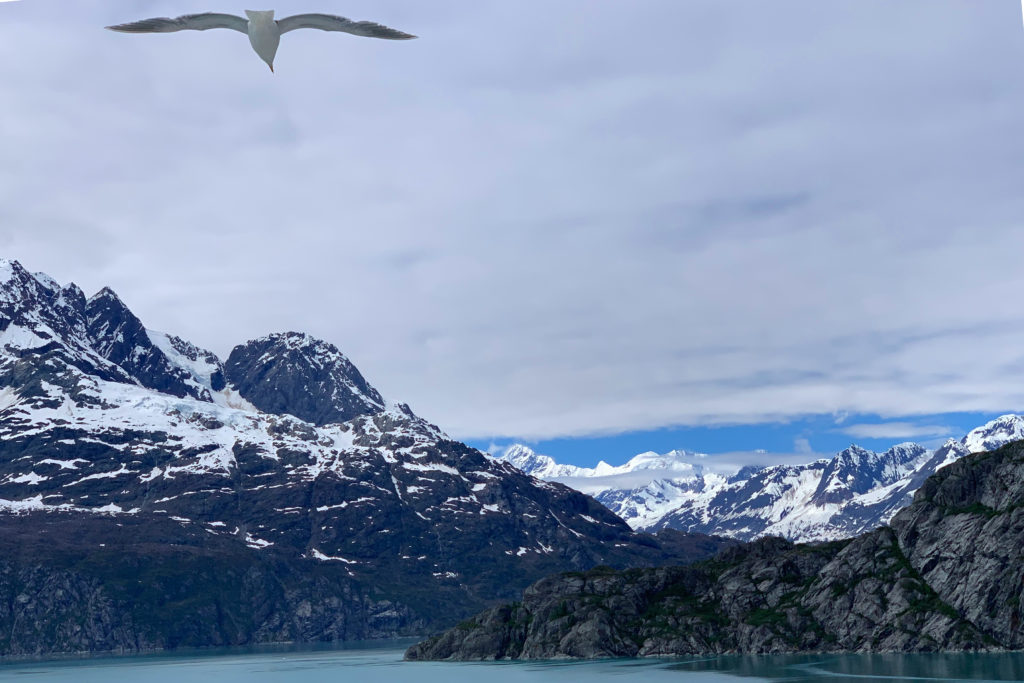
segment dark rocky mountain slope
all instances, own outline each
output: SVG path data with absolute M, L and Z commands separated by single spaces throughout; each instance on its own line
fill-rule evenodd
M 369 385 L 355 366 L 334 346 L 304 334 L 287 333 L 273 335 L 238 346 L 231 353 L 225 366 L 226 379 L 260 411 L 276 414 L 285 413 L 316 425 L 344 422 L 360 416 L 380 413 L 385 407 L 385 401 L 375 389 Z
M 12 261 L 0 261 L 0 654 L 109 650 L 385 637 L 418 633 L 450 624 L 497 601 L 517 598 L 526 585 L 549 573 L 598 565 L 644 566 L 709 556 L 724 542 L 704 537 L 659 537 L 636 533 L 596 501 L 567 487 L 535 479 L 448 437 L 404 405 L 386 401 L 333 345 L 297 333 L 273 335 L 236 347 L 225 365 L 215 355 L 175 337 L 150 330 L 108 289 L 88 300 L 77 287 L 61 285 Z
M 920 651 L 1024 648 L 1021 602 L 1024 584 L 1024 442 L 1016 442 L 992 452 L 966 456 L 930 477 L 916 493 L 913 503 L 894 517 L 891 525 L 849 540 L 816 545 L 795 545 L 780 538 L 764 538 L 693 566 L 619 571 L 604 569 L 562 574 L 544 579 L 527 589 L 522 602 L 493 608 L 409 650 L 408 659 L 460 659 L 598 657 L 811 651 Z

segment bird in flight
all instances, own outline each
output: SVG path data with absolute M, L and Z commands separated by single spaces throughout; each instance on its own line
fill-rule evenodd
M 229 14 L 213 13 L 190 14 L 174 18 L 154 18 L 105 27 L 110 30 L 128 33 L 166 33 L 187 30 L 231 29 L 248 35 L 252 47 L 261 59 L 274 71 L 273 63 L 279 46 L 281 35 L 294 30 L 306 28 L 349 33 L 360 36 L 393 40 L 406 40 L 418 37 L 371 21 L 354 21 L 340 16 L 324 14 L 300 14 L 274 20 L 274 10 L 264 11 L 245 10 L 246 18 Z

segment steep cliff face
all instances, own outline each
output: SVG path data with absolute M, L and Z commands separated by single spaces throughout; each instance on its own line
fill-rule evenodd
M 164 393 L 180 397 L 189 397 L 209 401 L 211 397 L 207 390 L 183 369 L 175 366 L 164 352 L 153 341 L 141 322 L 111 289 L 105 288 L 87 301 L 85 309 L 85 323 L 93 349 L 102 356 L 122 368 L 137 382 L 143 386 Z
M 370 585 L 353 579 L 343 567 L 309 561 L 282 552 L 242 551 L 236 543 L 157 518 L 136 516 L 115 524 L 110 519 L 68 514 L 33 515 L 0 518 L 0 649 L 6 655 L 34 655 L 55 652 L 121 652 L 182 647 L 230 646 L 264 642 L 291 642 L 383 638 L 416 634 L 429 623 L 408 605 L 382 596 Z
M 225 365 L 225 377 L 256 409 L 273 414 L 287 413 L 312 424 L 320 425 L 343 422 L 362 416 L 378 414 L 385 410 L 385 401 L 356 368 L 335 346 L 301 333 L 290 332 L 270 335 L 235 347 Z
M 1021 625 L 1024 595 L 1024 441 L 1011 446 L 974 456 L 950 465 L 927 481 L 916 496 L 913 504 L 895 516 L 892 526 L 909 561 L 929 584 L 950 606 L 1001 644 L 1012 649 L 1024 649 L 1024 630 Z
M 895 516 L 892 524 L 849 541 L 799 546 L 777 538 L 762 539 L 691 567 L 574 573 L 546 578 L 527 589 L 522 603 L 495 608 L 409 650 L 409 659 L 467 659 L 588 657 L 723 653 L 767 653 L 801 651 L 919 651 L 1024 648 L 1021 623 L 1024 578 L 1024 441 L 994 451 L 967 457 L 926 480 L 911 506 Z

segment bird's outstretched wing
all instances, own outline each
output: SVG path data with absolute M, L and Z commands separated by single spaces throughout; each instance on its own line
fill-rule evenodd
M 405 40 L 417 38 L 415 36 L 371 21 L 362 21 L 356 22 L 341 16 L 322 14 L 300 14 L 283 18 L 277 21 L 281 33 L 307 28 L 323 30 L 344 32 L 360 36 L 394 40 Z
M 164 17 L 147 19 L 134 22 L 105 27 L 110 30 L 129 33 L 158 33 L 173 32 L 185 30 L 205 30 L 221 28 L 236 30 L 248 34 L 248 20 L 242 17 L 228 14 L 210 13 L 184 15 L 176 18 L 168 18 Z

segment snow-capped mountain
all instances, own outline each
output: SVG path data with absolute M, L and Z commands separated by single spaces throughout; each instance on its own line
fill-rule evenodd
M 1012 441 L 1024 439 L 1024 417 L 1017 415 L 1005 415 L 976 428 L 966 435 L 961 442 L 971 453 L 992 450 Z
M 336 617 L 298 628 L 293 613 L 238 638 L 333 639 L 398 633 L 398 624 L 422 624 L 466 614 L 485 602 L 511 597 L 535 579 L 552 572 L 601 564 L 634 565 L 664 562 L 674 555 L 654 537 L 637 533 L 592 499 L 564 486 L 540 481 L 450 438 L 402 404 L 386 401 L 335 346 L 300 333 L 275 334 L 237 346 L 224 363 L 214 354 L 177 337 L 148 329 L 109 288 L 87 299 L 80 289 L 28 271 L 15 261 L 0 261 L 0 528 L 0 543 L 34 528 L 58 542 L 79 558 L 117 544 L 117 555 L 88 566 L 96 573 L 107 563 L 144 562 L 165 547 L 213 548 L 233 566 L 260 566 L 280 584 L 275 562 L 292 568 L 293 577 L 322 577 L 331 588 L 316 587 L 314 603 L 333 606 Z M 138 551 L 120 530 L 129 526 L 152 545 Z M 260 616 L 247 608 L 238 624 Z M 272 595 L 291 596 L 287 582 Z M 89 530 L 62 537 L 60 528 Z
M 664 454 L 646 452 L 637 455 L 622 466 L 613 466 L 601 460 L 594 469 L 556 463 L 554 459 L 549 456 L 538 454 L 526 445 L 514 444 L 503 451 L 498 458 L 510 463 L 519 469 L 533 476 L 543 479 L 614 477 L 653 470 L 662 471 L 674 478 L 698 475 L 704 471 L 700 461 L 706 455 L 679 450 Z
M 532 475 L 564 483 L 593 495 L 638 530 L 672 529 L 725 536 L 745 541 L 774 534 L 796 541 L 821 541 L 853 537 L 887 523 L 898 510 L 909 504 L 915 491 L 939 469 L 970 453 L 985 451 L 1024 438 L 1024 416 L 1006 415 L 975 429 L 960 440 L 950 440 L 933 452 L 915 443 L 899 444 L 880 454 L 853 445 L 831 458 L 802 465 L 747 466 L 727 476 L 700 466 L 700 458 L 676 451 L 663 455 L 644 453 L 617 469 L 602 462 L 598 468 L 571 468 L 519 445 L 509 449 L 516 460 L 500 455 Z M 629 480 L 609 475 L 638 471 L 641 462 L 647 470 L 666 470 L 638 486 L 631 486 Z
M 561 465 L 556 463 L 552 457 L 537 454 L 527 446 L 515 444 L 509 447 L 502 453 L 501 458 L 526 473 L 541 479 L 551 479 L 559 477 L 580 477 L 591 476 L 594 470 L 590 468 L 582 468 L 570 465 Z

